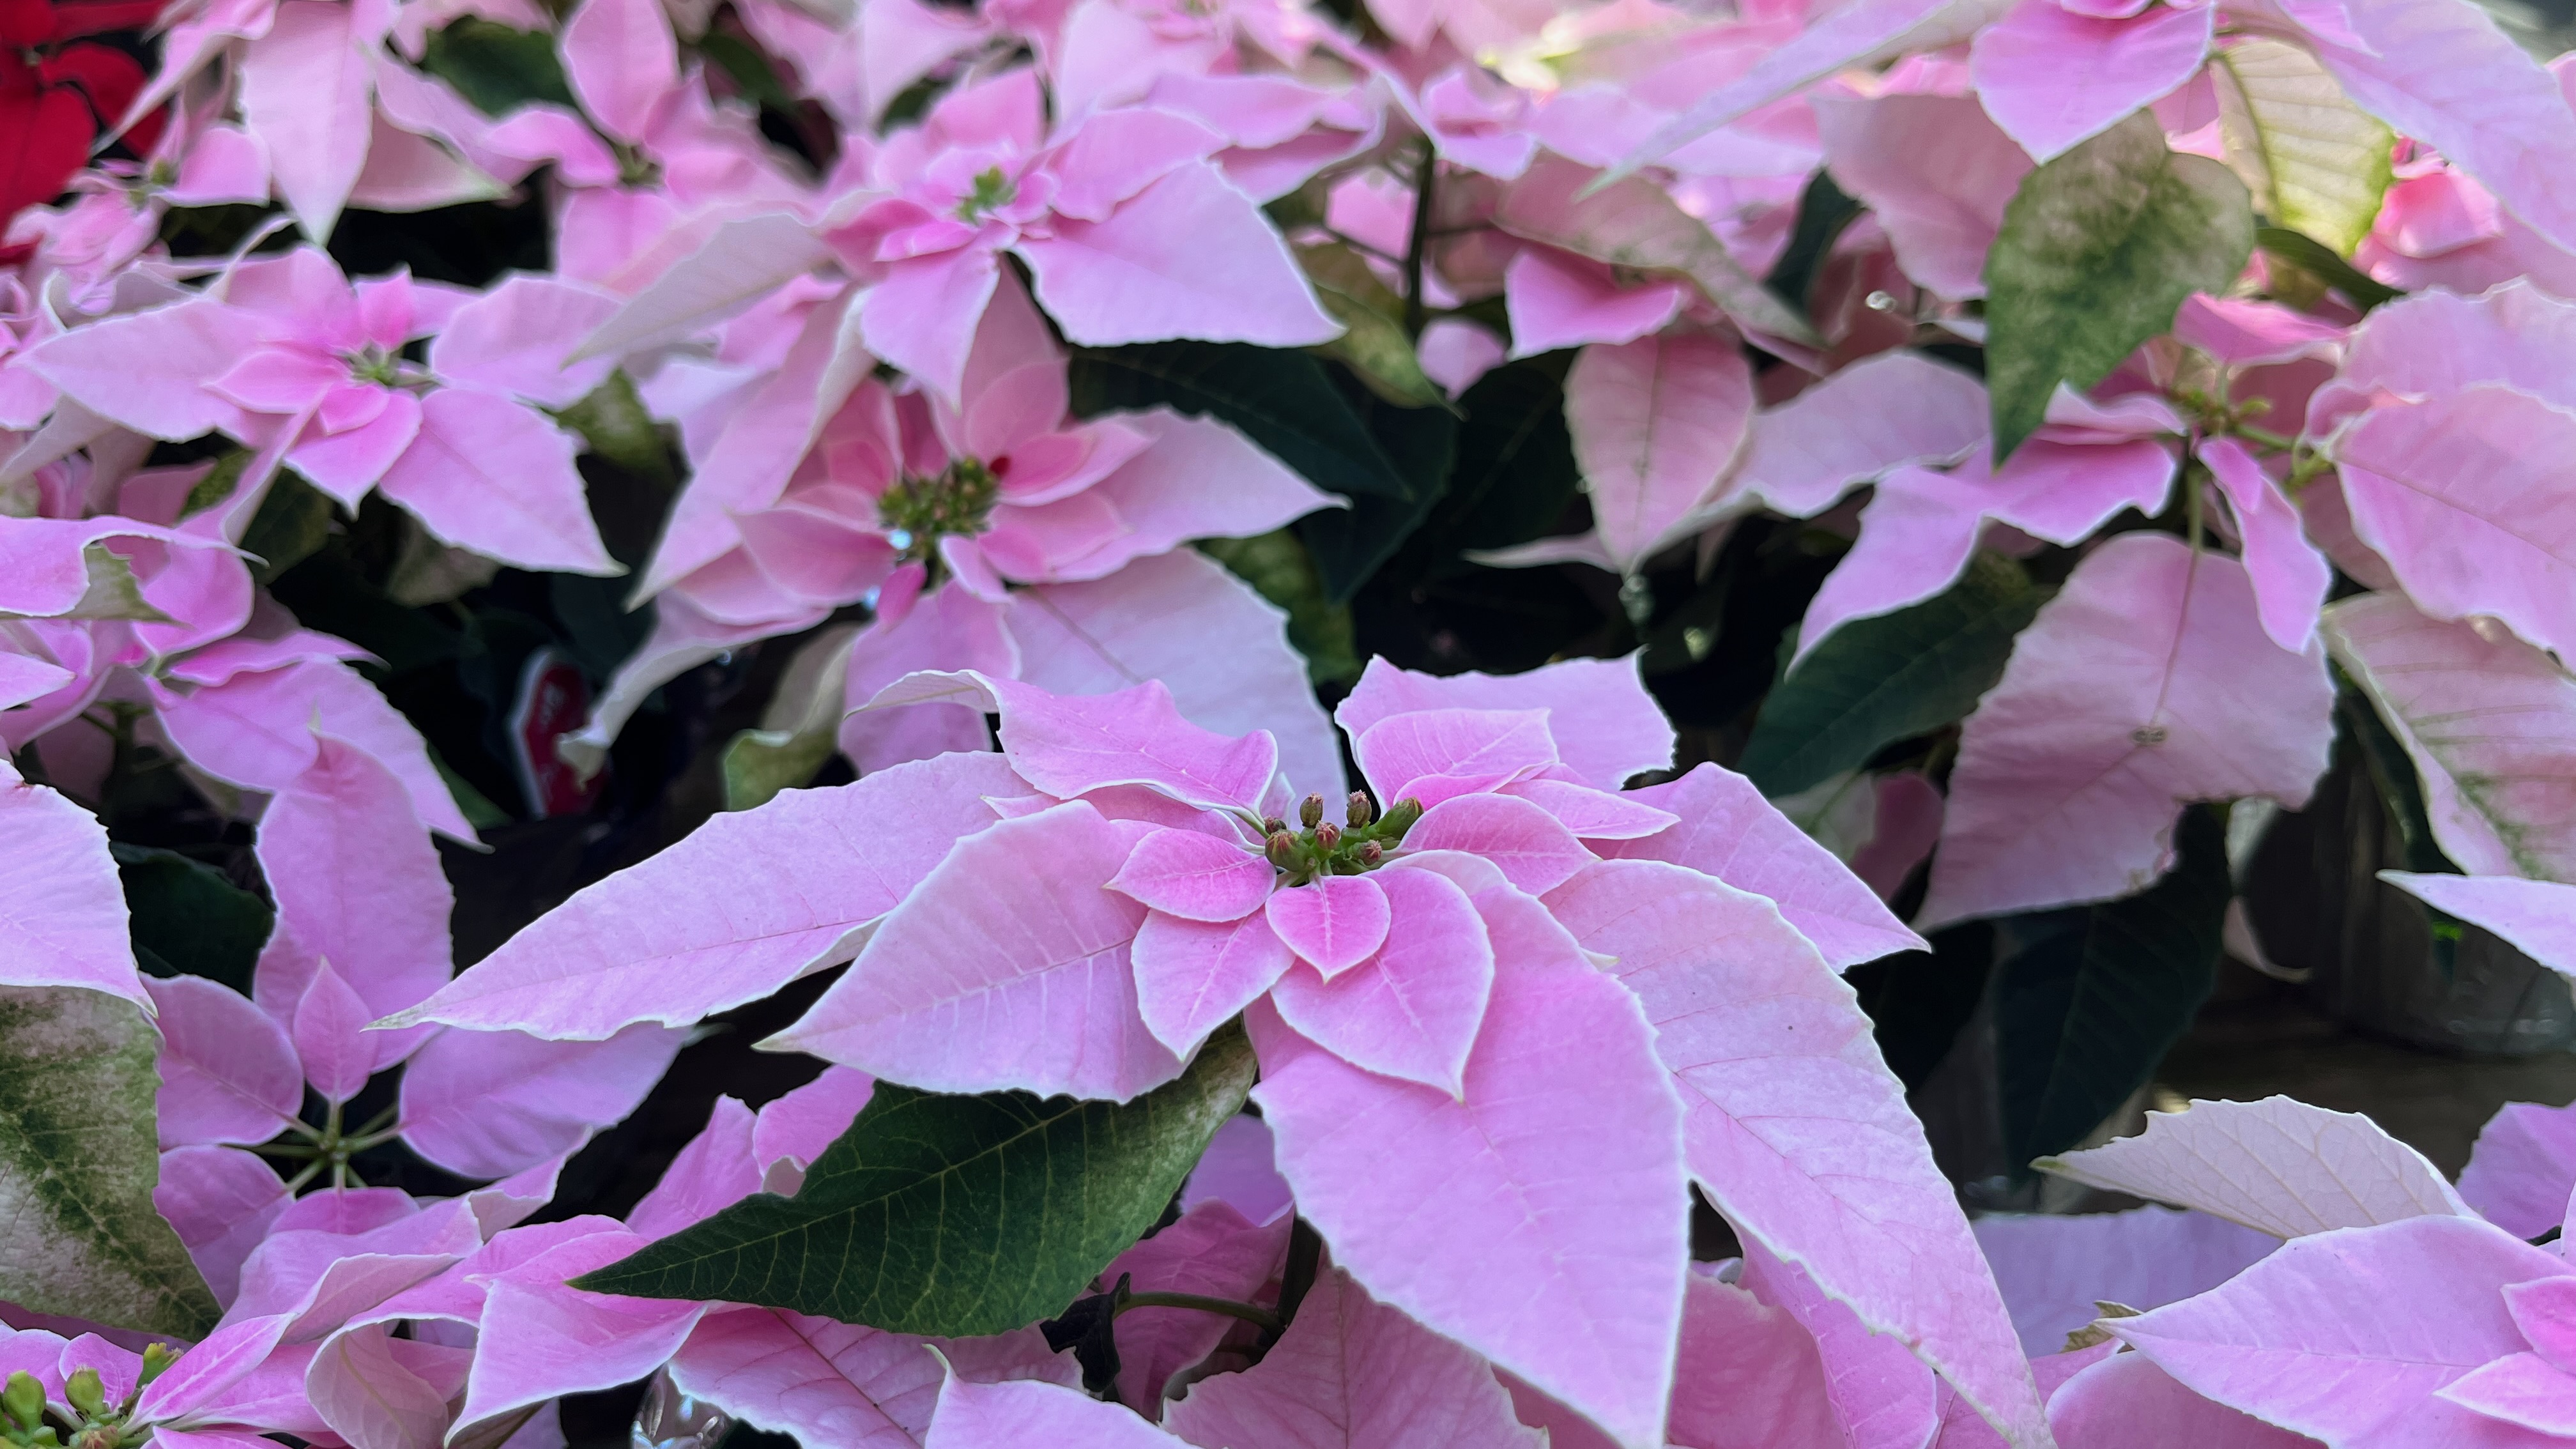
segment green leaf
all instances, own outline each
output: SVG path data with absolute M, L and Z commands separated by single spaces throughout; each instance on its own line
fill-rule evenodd
M 1905 952 L 1851 968 L 1848 976 L 1874 1026 L 1874 1035 L 1884 1059 L 1910 1092 L 1920 1089 L 1951 1051 L 1983 1000 L 1994 957 L 1994 922 L 1975 919 L 1930 934 L 1931 952 Z
M 329 539 L 334 516 L 333 501 L 292 471 L 280 470 L 242 535 L 241 547 L 257 561 L 250 566 L 254 580 L 264 587 L 321 549 Z
M 555 415 L 557 420 L 580 434 L 591 451 L 633 474 L 668 486 L 677 484 L 664 435 L 644 406 L 630 379 L 622 370 L 611 374 L 598 388 Z
M 946 1097 L 881 1082 L 857 1121 L 817 1160 L 794 1199 L 761 1193 L 572 1283 L 580 1289 L 645 1297 L 721 1300 L 782 1308 L 900 1332 L 956 1336 L 1000 1333 L 1055 1314 L 1088 1289 L 1093 1277 L 1156 1222 L 1217 1128 L 1244 1103 L 1257 1068 L 1239 1029 L 1213 1037 L 1181 1078 L 1125 1104 L 1013 1093 Z
M 258 896 L 235 885 L 219 871 L 175 851 L 112 843 L 129 914 L 132 940 L 139 963 L 154 976 L 195 975 L 215 980 L 248 994 L 255 962 L 272 929 L 273 911 Z
M 1338 242 L 1297 247 L 1296 253 L 1325 308 L 1345 329 L 1343 335 L 1317 349 L 1347 366 L 1373 393 L 1400 406 L 1451 408 L 1447 394 L 1423 372 L 1413 340 L 1404 329 L 1402 300 L 1384 285 L 1358 254 Z
M 1333 604 L 1345 603 L 1421 523 L 1440 496 L 1456 439 L 1457 419 L 1441 409 L 1398 407 L 1357 387 L 1343 388 L 1325 364 L 1311 355 L 1232 344 L 1173 342 L 1075 352 L 1071 362 L 1071 400 L 1078 416 L 1161 405 L 1227 422 L 1317 487 L 1353 500 L 1353 508 L 1312 514 L 1297 525 Z
M 180 517 L 184 519 L 221 504 L 233 494 L 254 455 L 249 448 L 235 447 L 217 457 L 212 468 L 192 486 L 180 509 Z
M 2305 49 L 2267 38 L 2247 37 L 2223 49 L 2211 71 L 2216 85 L 2227 164 L 2250 189 L 2255 210 L 2274 225 L 2311 237 L 2339 256 L 2348 257 L 2370 231 L 2392 178 L 2393 132 L 2383 123 L 2352 103 L 2330 73 Z
M 1824 170 L 1818 170 L 1802 191 L 1790 239 L 1764 283 L 1776 294 L 1805 314 L 1815 279 L 1843 231 L 1862 211 L 1861 203 L 1842 191 Z
M 1311 556 L 1293 529 L 1284 529 L 1252 538 L 1203 540 L 1197 547 L 1288 613 L 1287 638 L 1307 662 L 1310 680 L 1318 685 L 1355 682 L 1363 669 L 1355 649 L 1351 610 L 1328 602 Z
M 1939 596 L 1893 613 L 1849 622 L 1827 636 L 1777 684 L 1765 700 L 1738 767 L 1769 797 L 1796 794 L 1842 772 L 1859 768 L 1890 744 L 1938 729 L 1963 717 L 2000 677 L 2019 631 L 2027 626 L 2049 591 L 2033 584 L 2019 564 L 1998 554 L 1978 553 L 1958 583 Z
M 1996 460 L 2004 459 L 2038 426 L 2060 381 L 2088 390 L 2146 341 L 2169 331 L 2181 302 L 2196 290 L 2222 294 L 2241 271 L 2253 246 L 2254 223 L 2247 188 L 2224 164 L 2170 151 L 2153 115 L 2142 111 L 2029 173 L 2014 196 L 1986 263 L 1987 377 L 1991 393 Z
M 85 544 L 82 555 L 85 574 L 84 592 L 68 612 L 51 617 L 87 620 L 119 620 L 164 623 L 175 622 L 144 598 L 129 560 L 111 551 L 102 541 Z
M 738 732 L 727 745 L 721 758 L 725 810 L 748 810 L 766 802 L 784 790 L 802 787 L 812 780 L 837 747 L 833 733 L 826 731 L 800 733 L 772 730 L 746 729 Z
M 759 106 L 790 113 L 798 107 L 797 99 L 780 79 L 767 58 L 742 37 L 711 29 L 697 43 L 698 49 L 717 64 L 744 94 Z
M 2141 894 L 2096 905 L 2010 918 L 1998 924 L 2006 942 L 1997 970 L 1995 1013 L 2003 1133 L 2010 1160 L 2022 1163 L 2075 1146 L 2150 1078 L 2168 1050 L 2182 1036 L 2215 983 L 2224 913 L 2232 893 L 2221 825 L 2213 808 L 2186 807 L 2177 828 L 2178 863 L 2165 878 Z
M 2332 670 L 2338 684 L 2337 713 L 2344 732 L 2360 749 L 2362 758 L 2389 820 L 2397 827 L 2406 870 L 2422 873 L 2462 873 L 2441 848 L 2430 821 L 2419 767 L 2381 712 L 2386 708 L 2366 686 L 2356 684 L 2341 659 L 2332 659 Z
M 817 631 L 802 641 L 785 668 L 756 728 L 740 731 L 727 745 L 721 761 L 726 810 L 738 812 L 765 803 L 782 790 L 806 786 L 837 749 L 839 726 L 845 714 L 845 684 L 852 643 L 861 628 L 855 624 L 837 624 Z
M 155 1118 L 157 1036 L 134 1003 L 105 993 L 75 988 L 0 988 L 0 1203 L 0 1297 L 37 1312 L 79 1317 L 122 1328 L 195 1339 L 211 1328 L 220 1311 L 182 1243 L 151 1202 L 159 1168 Z
M 1165 404 L 1185 414 L 1211 416 L 1230 424 L 1317 487 L 1347 497 L 1412 498 L 1414 487 L 1371 436 L 1367 421 L 1332 381 L 1323 363 L 1306 354 L 1247 346 L 1182 341 L 1076 351 L 1069 364 L 1072 407 L 1079 416 Z
M 446 761 L 433 745 L 428 747 L 430 762 L 468 824 L 479 832 L 513 824 L 513 817 Z
M 1542 537 L 1554 529 L 1578 490 L 1580 481 L 1565 420 L 1561 365 L 1550 365 L 1557 360 L 1527 359 L 1497 366 L 1480 377 L 1458 400 L 1465 416 L 1458 429 L 1455 460 L 1444 496 L 1422 529 L 1434 550 L 1442 553 L 1507 548 Z
M 2364 312 L 2405 295 L 2404 291 L 2373 279 L 2323 244 L 2299 232 L 2275 227 L 2264 227 L 2257 230 L 2257 242 L 2279 272 L 2283 264 L 2310 277 L 2320 288 L 2333 287 Z M 2274 290 L 2281 290 L 2277 277 Z
M 502 566 L 496 561 L 462 548 L 445 544 L 415 520 L 405 518 L 398 553 L 385 581 L 386 596 L 396 604 L 417 608 L 449 602 L 492 582 Z
M 1353 388 L 1352 402 L 1384 455 L 1394 464 L 1409 491 L 1399 498 L 1357 495 L 1348 510 L 1319 510 L 1300 519 L 1296 526 L 1313 559 L 1330 604 L 1343 605 L 1407 542 L 1442 498 L 1455 455 L 1460 420 L 1446 411 L 1397 407 Z
M 496 118 L 533 101 L 572 107 L 576 105 L 555 50 L 553 38 L 542 33 L 522 31 L 470 15 L 428 35 L 421 68 L 446 81 L 473 106 Z

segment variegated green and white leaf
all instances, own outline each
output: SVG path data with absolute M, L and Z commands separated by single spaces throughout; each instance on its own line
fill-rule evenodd
M 174 622 L 143 597 L 129 561 L 109 550 L 103 543 L 92 541 L 82 549 L 85 578 L 84 593 L 69 611 L 48 617 L 87 620 L 119 620 L 162 623 Z M 0 612 L 0 618 L 27 617 Z
M 2227 162 L 2252 193 L 2257 211 L 2272 224 L 2301 233 L 2348 257 L 2369 232 L 2391 180 L 2392 131 L 2348 100 L 2338 83 L 2305 49 L 2270 39 L 2248 38 L 2229 46 L 2214 69 Z
M 0 1298 L 39 1312 L 77 1317 L 118 1327 L 193 1338 L 202 1335 L 217 1319 L 218 1307 L 180 1240 L 152 1204 L 159 1168 L 155 1124 L 157 1035 L 134 1003 L 103 992 L 71 987 L 0 988 Z
M 746 810 L 767 802 L 781 791 L 807 785 L 837 748 L 837 728 L 844 712 L 843 694 L 852 641 L 860 630 L 858 625 L 837 625 L 823 630 L 797 649 L 757 728 L 740 731 L 726 747 L 722 760 L 726 810 Z

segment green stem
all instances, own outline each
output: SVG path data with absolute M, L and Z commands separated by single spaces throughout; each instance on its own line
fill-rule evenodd
M 2188 540 L 2190 548 L 2195 555 L 2202 551 L 2205 536 L 2204 493 L 2202 482 L 2206 469 L 2195 461 L 2184 473 L 2186 493 Z
M 1323 1239 L 1301 1216 L 1293 1220 L 1291 1237 L 1282 1275 L 1282 1285 L 1275 1312 L 1280 1323 L 1284 1325 L 1293 1321 L 1303 1298 L 1310 1289 L 1319 1271 Z M 1265 1333 L 1264 1347 L 1276 1342 L 1276 1335 Z
M 2267 447 L 2286 452 L 2296 448 L 2296 440 L 2284 434 L 2239 421 L 2228 430 L 2238 436 Z
M 1409 336 L 1419 338 L 1427 319 L 1427 311 L 1423 291 L 1423 277 L 1425 257 L 1430 236 L 1437 162 L 1434 149 L 1426 137 L 1419 145 L 1415 206 L 1404 264 L 1405 298 L 1405 327 Z
M 1116 1314 L 1121 1315 L 1135 1308 L 1159 1307 L 1197 1310 L 1235 1317 L 1274 1333 L 1284 1329 L 1284 1325 L 1275 1313 L 1256 1305 L 1237 1301 L 1186 1293 L 1152 1292 L 1129 1294 L 1118 1302 Z
M 1378 259 L 1392 265 L 1400 265 L 1403 259 L 1388 254 L 1369 244 L 1340 231 L 1328 227 L 1323 229 L 1327 237 L 1353 250 Z

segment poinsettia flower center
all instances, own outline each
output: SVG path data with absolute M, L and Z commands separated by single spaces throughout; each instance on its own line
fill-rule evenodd
M 999 497 L 1001 481 L 1008 468 L 1008 459 L 959 458 L 936 476 L 906 474 L 879 499 L 880 524 L 909 559 L 927 556 L 942 535 L 978 535 L 989 529 L 991 512 Z
M 1016 198 L 1018 188 L 1016 183 L 1000 165 L 994 165 L 974 175 L 969 191 L 958 203 L 957 214 L 962 221 L 977 222 L 986 214 L 1007 205 Z
M 1400 799 L 1381 818 L 1365 791 L 1354 791 L 1349 798 L 1344 825 L 1323 820 L 1323 797 L 1311 793 L 1300 805 L 1298 830 L 1292 831 L 1286 822 L 1275 818 L 1264 821 L 1266 858 L 1283 873 L 1287 886 L 1306 884 L 1325 876 L 1361 874 L 1380 867 L 1424 811 L 1416 799 Z
M 147 1345 L 133 1386 L 120 1401 L 109 1401 L 103 1377 L 95 1367 L 85 1366 L 69 1374 L 61 1395 L 74 1420 L 68 1449 L 133 1449 L 154 1437 L 152 1424 L 131 1422 L 142 1391 L 171 1366 L 179 1356 L 165 1343 Z M 60 1442 L 56 1427 L 49 1421 L 42 1382 L 22 1369 L 9 1374 L 0 1396 L 0 1419 L 6 1419 L 0 1437 L 31 1449 Z
M 401 386 L 406 380 L 400 354 L 379 345 L 371 344 L 356 351 L 341 355 L 353 381 L 387 387 Z
M 392 1125 L 398 1109 L 390 1107 L 365 1124 L 352 1129 L 343 1124 L 342 1103 L 329 1103 L 324 1122 L 318 1126 L 301 1120 L 287 1121 L 287 1131 L 271 1142 L 250 1149 L 262 1155 L 304 1164 L 284 1187 L 291 1194 L 314 1182 L 336 1190 L 365 1185 L 351 1164 L 356 1155 L 395 1139 L 399 1131 Z
M 622 141 L 612 143 L 612 152 L 618 165 L 620 184 L 628 188 L 647 189 L 660 187 L 663 177 L 662 165 L 636 146 Z

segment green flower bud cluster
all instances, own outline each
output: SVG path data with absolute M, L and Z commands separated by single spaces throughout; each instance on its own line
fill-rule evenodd
M 1356 875 L 1378 867 L 1423 813 L 1423 807 L 1413 799 L 1399 800 L 1380 818 L 1366 793 L 1354 791 L 1349 798 L 1343 825 L 1324 820 L 1324 801 L 1320 795 L 1308 795 L 1298 808 L 1300 830 L 1292 831 L 1285 821 L 1274 818 L 1264 821 L 1265 855 L 1295 886 L 1325 875 Z
M 907 474 L 887 490 L 878 503 L 881 525 L 890 532 L 905 535 L 904 557 L 908 560 L 928 557 L 942 535 L 974 535 L 985 531 L 1000 491 L 1000 479 L 985 463 L 971 458 L 955 460 L 936 477 Z
M 64 1380 L 62 1402 L 72 1418 L 68 1446 L 48 1417 L 44 1383 L 25 1370 L 12 1372 L 0 1390 L 0 1440 L 23 1449 L 136 1449 L 151 1437 L 151 1426 L 128 1424 L 143 1386 L 151 1384 L 177 1359 L 177 1353 L 165 1344 L 155 1343 L 146 1346 L 135 1392 L 116 1405 L 107 1400 L 101 1375 L 94 1367 L 79 1368 Z
M 42 1383 L 31 1374 L 22 1370 L 10 1374 L 0 1392 L 0 1437 L 24 1449 L 51 1449 L 59 1444 L 54 1427 L 45 1421 L 45 1392 Z

